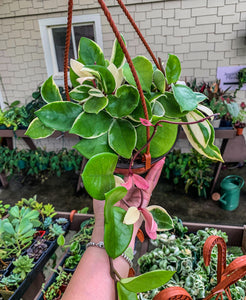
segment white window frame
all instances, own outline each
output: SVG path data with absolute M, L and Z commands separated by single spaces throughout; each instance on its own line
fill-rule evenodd
M 60 17 L 56 18 L 40 19 L 39 22 L 40 31 L 43 49 L 44 51 L 46 67 L 48 76 L 54 75 L 54 79 L 58 85 L 63 85 L 63 72 L 58 72 L 58 68 L 54 44 L 52 34 L 52 28 L 62 26 L 66 26 L 67 22 L 67 17 Z M 72 21 L 72 25 L 79 25 L 92 24 L 93 22 L 94 28 L 94 34 L 96 43 L 103 49 L 103 45 L 101 25 L 101 19 L 100 14 L 93 14 L 89 15 L 85 15 L 73 16 Z

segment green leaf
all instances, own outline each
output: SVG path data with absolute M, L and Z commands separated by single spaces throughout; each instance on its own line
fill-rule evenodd
M 215 135 L 213 126 L 206 119 L 207 124 L 210 128 L 210 132 L 209 139 L 207 143 L 205 143 L 206 147 L 202 145 L 200 140 L 198 140 L 198 137 L 200 137 L 200 131 L 197 135 L 196 130 L 195 130 L 190 127 L 194 125 L 182 125 L 184 131 L 186 135 L 188 140 L 194 149 L 201 154 L 213 160 L 223 161 L 223 159 L 221 155 L 220 150 L 213 144 L 214 142 Z M 203 114 L 198 111 L 194 112 L 204 118 Z M 183 121 L 187 121 L 187 117 L 183 117 L 182 119 Z
M 18 206 L 15 206 L 11 208 L 9 212 L 9 214 L 15 218 L 19 218 L 20 214 Z
M 110 222 L 112 215 L 112 209 L 115 204 L 126 196 L 127 192 L 127 190 L 126 188 L 122 186 L 117 186 L 119 187 L 116 187 L 110 191 L 106 193 L 105 194 L 105 204 L 104 209 L 105 223 L 106 223 Z
M 157 288 L 163 285 L 169 281 L 175 272 L 174 271 L 156 270 L 138 276 L 136 277 L 125 278 L 120 281 L 124 286 L 129 291 L 137 293 L 144 292 Z
M 37 118 L 36 118 L 32 120 L 32 121 L 29 125 L 27 131 L 26 129 L 25 135 L 27 135 L 31 138 L 34 139 L 45 138 L 53 134 L 55 130 L 46 126 Z
M 168 117 L 174 118 L 178 118 L 187 114 L 187 111 L 181 112 L 180 107 L 178 103 L 174 97 L 173 93 L 168 92 L 164 92 L 166 93 L 162 95 L 157 98 L 157 100 L 161 103 L 164 108 L 165 112 L 165 116 Z
M 108 96 L 109 102 L 107 107 L 106 108 L 107 111 L 111 116 L 119 118 L 126 116 L 133 112 L 136 107 L 137 107 L 139 100 L 139 94 L 136 88 L 126 85 L 124 85 L 117 89 L 115 97 L 114 95 L 110 95 Z
M 19 234 L 23 235 L 27 233 L 33 228 L 33 224 L 26 218 L 24 219 L 22 219 L 19 226 L 18 231 Z
M 65 239 L 63 235 L 59 235 L 57 239 L 57 243 L 59 246 L 63 246 L 65 243 Z
M 132 61 L 139 79 L 142 89 L 147 92 L 150 92 L 151 84 L 152 84 L 153 68 L 151 63 L 148 59 L 143 56 L 136 56 Z M 134 86 L 136 86 L 136 84 L 130 68 L 128 64 L 126 62 L 123 67 L 123 75 L 126 81 L 130 84 Z
M 110 57 L 110 62 L 114 64 L 117 68 L 120 68 L 124 62 L 125 58 L 124 52 L 123 51 L 117 39 L 115 39 L 114 42 L 112 50 L 111 59 Z M 126 44 L 124 39 L 122 35 L 121 36 L 122 40 L 123 39 L 124 44 Z
M 72 99 L 75 100 L 80 101 L 84 101 L 88 99 L 89 99 L 90 95 L 89 96 L 89 91 L 92 87 L 88 85 L 80 85 L 78 86 L 71 91 L 70 92 L 69 94 Z
M 187 111 L 191 111 L 195 109 L 199 103 L 205 99 L 206 99 L 206 96 L 203 97 L 198 93 L 193 92 L 190 88 L 184 85 L 178 85 L 180 84 L 174 85 L 172 83 L 172 87 L 174 95 L 174 96 L 180 107 L 181 112 Z
M 154 137 L 150 143 L 150 151 L 152 158 L 155 158 L 163 155 L 169 151 L 173 146 L 176 140 L 178 131 L 178 125 L 170 124 L 166 123 L 162 123 L 160 124 L 164 127 L 158 127 L 156 133 Z M 136 144 L 137 149 L 139 149 L 144 145 L 146 144 L 147 140 L 146 134 L 146 130 L 145 126 L 140 126 L 136 128 L 137 132 L 137 146 Z M 152 123 L 153 124 L 157 124 L 155 123 L 159 120 L 167 119 L 165 118 L 153 118 Z M 150 136 L 153 132 L 153 127 L 150 127 Z M 142 151 L 145 152 L 145 150 Z
M 79 135 L 80 136 L 86 138 L 95 138 L 100 136 L 104 134 L 108 131 L 113 120 L 112 117 L 105 112 L 101 111 L 97 114 L 90 114 L 85 112 L 81 113 L 75 121 L 70 131 L 70 133 Z
M 129 244 L 130 243 L 133 231 L 133 225 L 127 225 L 123 224 L 124 214 L 125 216 L 126 211 L 119 207 L 114 207 L 116 206 L 112 207 L 112 212 L 111 217 L 108 223 L 105 223 L 105 227 L 104 242 L 106 251 L 110 257 L 115 258 L 119 256 L 125 251 Z
M 83 106 L 84 111 L 88 113 L 93 113 L 97 114 L 106 107 L 108 103 L 108 99 L 105 97 L 93 97 L 89 99 L 88 99 Z
M 103 52 L 101 48 L 93 41 L 87 38 L 83 37 L 80 40 L 79 44 L 78 55 L 79 56 L 78 61 L 85 65 L 94 65 L 94 64 L 103 66 L 105 65 L 105 61 Z
M 58 88 L 53 79 L 53 76 L 50 76 L 43 84 L 41 87 L 41 95 L 44 100 L 48 103 L 54 102 L 57 101 L 62 101 L 62 98 Z
M 9 234 L 14 235 L 15 233 L 15 231 L 12 224 L 8 221 L 3 221 L 2 225 L 5 232 L 7 232 Z
M 72 68 L 69 69 L 70 75 L 70 80 L 72 84 L 73 87 L 76 87 L 80 85 L 80 84 L 77 80 L 79 77 L 73 70 Z
M 105 193 L 106 193 L 115 187 L 115 180 L 113 174 L 114 170 L 115 170 L 118 158 L 117 155 L 109 153 L 102 153 L 92 157 L 87 163 L 82 174 L 82 177 L 85 188 L 90 195 L 92 197 L 98 200 L 105 200 Z
M 180 62 L 177 56 L 169 54 L 168 60 L 166 66 L 166 75 L 168 84 L 174 83 L 178 81 L 181 73 L 181 67 Z
M 138 298 L 137 299 L 137 294 L 133 292 L 128 291 L 124 286 L 124 284 L 123 286 L 119 280 L 117 283 L 117 289 L 119 300 L 137 300 Z
M 93 75 L 101 82 L 103 89 L 106 94 L 110 94 L 114 92 L 116 85 L 116 83 L 113 75 L 112 74 L 106 67 L 97 65 L 88 65 L 83 69 L 86 71 L 88 71 Z
M 129 118 L 137 122 L 140 122 L 140 118 L 145 118 L 144 110 L 143 109 L 142 102 L 139 100 L 137 108 L 128 116 Z M 147 109 L 149 119 L 153 118 L 152 117 L 151 107 L 149 102 L 145 97 L 145 101 Z
M 90 139 L 82 139 L 74 146 L 72 147 L 74 148 L 81 153 L 81 155 L 89 159 L 93 156 L 100 153 L 104 152 L 115 153 L 109 146 L 108 143 L 108 134 L 106 133 L 96 138 Z
M 159 117 L 160 117 L 164 116 L 165 112 L 165 111 L 162 105 L 159 101 L 155 100 L 150 103 L 152 111 L 152 115 Z
M 189 125 L 189 127 L 192 132 L 196 138 L 203 147 L 205 147 L 208 145 L 211 134 L 211 130 L 208 119 L 204 121 L 196 124 Z M 200 120 L 204 118 L 204 117 L 205 116 L 198 111 L 196 110 L 189 113 L 185 116 L 185 120 L 187 120 L 187 122 L 191 122 Z
M 159 231 L 163 231 L 172 229 L 174 227 L 172 218 L 171 217 L 164 208 L 154 205 L 150 206 L 147 207 L 147 208 L 151 213 L 154 219 L 157 224 L 158 228 L 157 230 Z
M 112 149 L 121 156 L 126 158 L 130 158 L 132 154 L 132 152 L 136 145 L 136 131 L 132 124 L 129 121 L 120 119 L 115 119 L 112 124 L 109 130 L 109 144 Z
M 56 130 L 63 131 L 69 131 L 72 126 L 74 122 L 77 117 L 82 111 L 82 107 L 77 104 L 71 102 L 65 101 L 63 102 L 53 102 L 46 105 L 37 111 L 35 113 L 43 124 L 47 126 Z
M 163 93 L 165 92 L 165 77 L 163 73 L 158 69 L 156 69 L 153 74 L 153 79 L 154 83 L 159 91 Z

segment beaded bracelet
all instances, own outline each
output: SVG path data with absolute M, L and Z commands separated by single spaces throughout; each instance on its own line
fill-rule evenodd
M 103 249 L 105 249 L 104 244 L 104 242 L 100 241 L 99 243 L 89 242 L 86 246 L 86 248 L 91 247 L 95 247 Z M 133 264 L 130 258 L 123 252 L 121 255 L 126 261 L 129 265 L 131 269 L 133 266 Z

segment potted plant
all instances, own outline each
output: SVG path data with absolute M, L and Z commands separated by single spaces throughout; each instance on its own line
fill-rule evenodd
M 193 92 L 188 86 L 177 83 L 181 73 L 181 67 L 179 59 L 174 55 L 169 55 L 166 65 L 156 63 L 156 68 L 145 56 L 138 56 L 131 60 L 128 53 L 124 40 L 109 20 L 117 37 L 114 43 L 110 60 L 106 59 L 100 47 L 94 41 L 82 37 L 79 44 L 78 60 L 71 60 L 70 77 L 73 87 L 67 97 L 69 101 L 64 101 L 51 75 L 44 83 L 41 88 L 41 96 L 48 103 L 36 112 L 37 118 L 30 124 L 26 134 L 32 138 L 44 138 L 50 136 L 55 130 L 62 131 L 67 131 L 80 137 L 80 141 L 74 146 L 88 161 L 83 172 L 82 177 L 85 188 L 92 197 L 99 200 L 106 200 L 105 209 L 105 235 L 104 242 L 107 253 L 110 257 L 115 258 L 122 254 L 127 248 L 132 236 L 133 224 L 124 222 L 126 211 L 114 205 L 126 195 L 127 188 L 135 184 L 142 193 L 146 186 L 144 178 L 134 174 L 149 170 L 151 166 L 151 158 L 158 160 L 171 150 L 177 138 L 179 125 L 182 127 L 193 147 L 202 154 L 214 160 L 223 161 L 219 150 L 214 144 L 214 130 L 208 119 L 213 116 L 213 112 L 199 104 L 207 97 L 201 93 Z M 160 230 L 165 230 L 172 227 L 172 221 L 166 211 L 157 207 L 153 207 L 146 211 L 151 219 L 155 218 Z M 128 175 L 128 180 L 125 184 L 118 176 L 114 177 L 114 172 Z M 159 273 L 155 276 L 162 276 L 164 282 L 172 273 Z M 130 288 L 126 282 L 121 281 L 119 289 Z M 118 159 L 122 163 L 127 163 L 123 168 L 117 163 Z M 202 111 L 209 115 L 206 118 Z M 120 231 L 122 235 L 116 233 Z
M 62 296 L 72 276 L 72 273 L 68 273 L 63 270 L 61 266 L 60 265 L 56 271 L 56 273 L 55 278 L 54 278 L 52 283 L 45 289 L 45 287 L 43 287 L 43 299 L 46 300 L 50 300 L 61 299 Z
M 3 202 L 4 201 L 0 200 L 0 219 L 1 219 L 7 214 L 9 207 L 10 209 L 10 204 L 3 204 Z
M 240 108 L 238 114 L 234 116 L 233 121 L 234 128 L 238 129 L 237 130 L 237 135 L 242 135 L 243 133 L 243 129 L 246 125 L 246 111 L 244 110 L 245 108 L 245 104 L 243 101 L 240 105 Z
M 140 272 L 143 273 L 156 269 L 165 269 L 176 270 L 176 273 L 168 283 L 161 287 L 143 294 L 141 299 L 152 299 L 161 290 L 172 287 L 183 287 L 190 295 L 194 299 L 204 299 L 212 289 L 216 286 L 217 282 L 218 261 L 219 257 L 217 248 L 212 250 L 211 261 L 209 266 L 205 266 L 203 255 L 203 248 L 207 238 L 213 236 L 222 237 L 227 243 L 228 239 L 227 234 L 223 231 L 212 228 L 206 228 L 195 233 L 187 234 L 188 229 L 182 223 L 178 218 L 174 218 L 174 231 L 160 234 L 155 241 L 151 240 L 151 243 L 155 248 L 138 259 L 138 263 L 140 267 Z M 243 278 L 231 287 L 231 299 L 244 299 L 245 295 L 246 280 Z M 227 264 L 231 263 L 237 256 L 241 256 L 243 255 L 242 251 L 239 251 L 239 255 L 231 253 L 229 248 L 227 252 L 225 247 L 223 250 L 227 255 L 223 257 Z
M 9 299 L 14 293 L 14 292 L 18 287 L 22 280 L 19 274 L 10 274 L 12 275 L 2 277 L 0 281 L 0 294 L 3 298 L 5 300 Z

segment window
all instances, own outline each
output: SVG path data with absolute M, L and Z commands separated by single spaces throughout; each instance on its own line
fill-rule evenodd
M 44 51 L 47 70 L 48 76 L 54 75 L 54 79 L 58 85 L 63 85 L 63 73 L 64 69 L 63 64 L 65 45 L 66 31 L 66 27 L 67 19 L 65 16 L 60 18 L 55 18 L 43 19 L 39 20 L 40 29 L 42 42 Z M 100 20 L 100 15 L 96 14 L 92 15 L 74 16 L 72 20 L 72 25 L 70 45 L 69 55 L 69 59 L 73 58 L 77 59 L 78 55 L 77 51 L 78 49 L 79 41 L 82 36 L 87 37 L 95 41 L 102 47 L 102 38 Z

